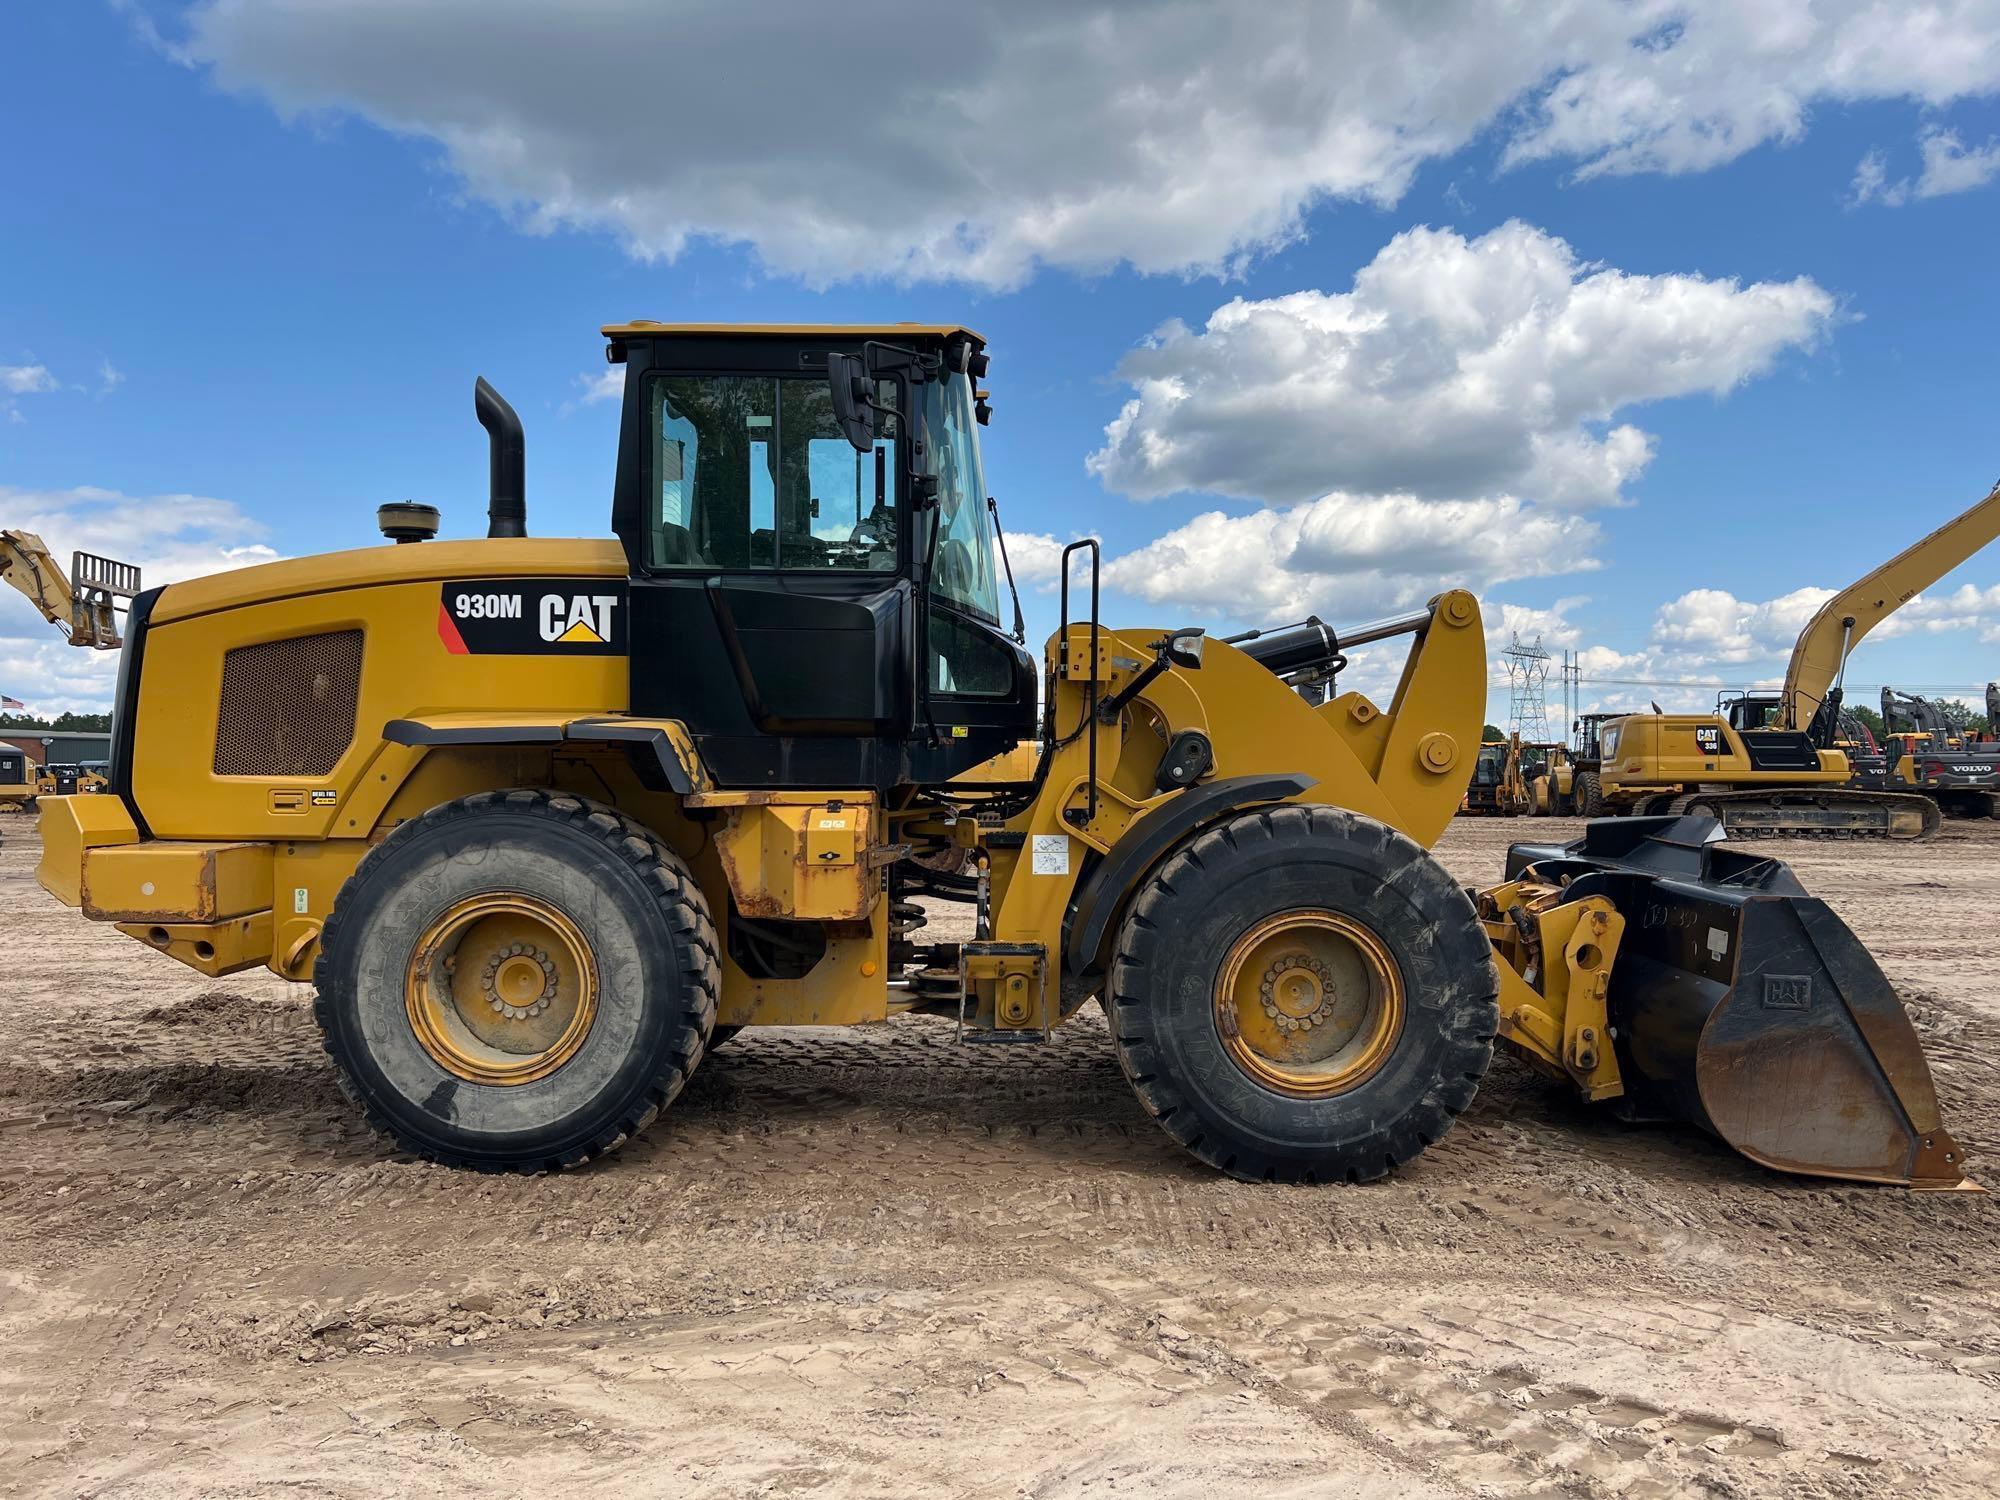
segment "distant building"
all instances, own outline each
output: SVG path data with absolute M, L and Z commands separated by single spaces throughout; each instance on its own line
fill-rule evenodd
M 110 757 L 110 735 L 103 732 L 37 731 L 16 729 L 0 737 L 0 743 L 24 750 L 32 763 L 39 765 L 48 763 L 67 764 L 88 761 L 107 761 Z

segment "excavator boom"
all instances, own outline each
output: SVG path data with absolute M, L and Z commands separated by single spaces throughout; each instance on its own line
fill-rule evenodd
M 1788 663 L 1780 709 L 1780 727 L 1803 731 L 1811 727 L 1854 646 L 1898 608 L 2000 536 L 2000 484 L 1981 501 L 1827 600 L 1800 634 Z

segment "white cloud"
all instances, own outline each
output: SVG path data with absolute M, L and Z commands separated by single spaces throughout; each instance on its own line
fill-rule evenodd
M 598 372 L 588 372 L 575 375 L 573 384 L 578 394 L 560 404 L 560 414 L 566 416 L 579 409 L 622 399 L 624 389 L 625 371 L 621 365 Z
M 561 7 L 542 0 L 328 0 L 283 4 L 201 0 L 187 11 L 179 55 L 289 114 L 343 110 L 437 147 L 471 192 L 532 228 L 610 230 L 639 257 L 674 257 L 697 238 L 750 245 L 768 266 L 814 283 L 879 275 L 1017 285 L 1041 263 L 1090 270 L 1127 262 L 1143 271 L 1223 271 L 1299 235 L 1305 212 L 1329 198 L 1393 205 L 1420 168 L 1493 131 L 1510 161 L 1572 161 L 1582 173 L 1703 170 L 1767 142 L 1798 139 L 1815 103 L 1908 98 L 1935 106 L 2000 83 L 2000 7 L 1991 0 L 1777 0 L 1557 0 L 1514 8 L 1457 0 L 1420 5 L 1269 0 L 1254 6 L 1024 0 L 1005 6 L 794 5 L 777 24 L 767 8 L 734 0 L 603 0 Z
M 114 692 L 118 653 L 74 648 L 50 630 L 34 638 L 9 634 L 13 622 L 4 601 L 0 601 L 0 692 L 24 702 L 24 712 L 48 719 L 65 712 L 101 713 L 109 710 Z
M 1044 533 L 1018 533 L 1010 531 L 1005 534 L 1006 553 L 1017 587 L 1024 590 L 1034 586 L 1045 591 L 1055 588 L 1059 578 L 1061 552 L 1066 543 L 1052 535 Z
M 1916 179 L 1889 180 L 1887 156 L 1879 150 L 1870 151 L 1858 165 L 1851 191 L 1855 204 L 1877 201 L 1890 206 L 1973 190 L 1984 186 L 2000 174 L 2000 139 L 1989 140 L 1984 146 L 1968 148 L 1955 131 L 1934 126 L 1918 137 L 1923 168 Z
M 1483 610 L 1489 655 L 1496 657 L 1517 636 L 1525 642 L 1539 641 L 1545 647 L 1556 650 L 1577 645 L 1582 639 L 1580 627 L 1568 617 L 1569 611 L 1590 603 L 1588 596 L 1573 596 L 1559 599 L 1546 608 L 1532 607 L 1496 600 L 1484 601 Z
M 124 383 L 127 377 L 112 362 L 108 357 L 100 360 L 99 375 L 99 395 L 107 395 L 114 391 Z
M 228 501 L 186 494 L 137 497 L 91 487 L 42 492 L 0 485 L 0 526 L 34 532 L 43 538 L 58 563 L 67 570 L 74 549 L 139 564 L 147 587 L 275 559 L 279 554 L 260 540 L 264 530 Z M 109 706 L 116 654 L 71 647 L 12 587 L 0 586 L 0 690 L 42 712 L 101 711 Z
M 41 364 L 0 366 L 0 389 L 12 395 L 34 394 L 55 391 L 58 387 L 58 382 L 49 370 Z
M 1643 0 L 1627 9 L 1633 32 L 1619 47 L 1594 52 L 1588 62 L 1559 78 L 1528 108 L 1528 120 L 1507 145 L 1507 160 L 1577 160 L 1580 174 L 1699 171 L 1731 161 L 1760 144 L 1801 139 L 1814 104 L 1906 97 L 1931 105 L 1992 92 L 2000 81 L 2000 7 L 1987 0 L 1936 0 L 1932 3 L 1900 3 L 1896 0 Z
M 1599 536 L 1595 522 L 1573 514 L 1536 510 L 1513 498 L 1434 502 L 1407 495 L 1361 496 L 1333 493 L 1309 504 L 1236 516 L 1211 511 L 1104 566 L 1106 585 L 1157 605 L 1172 605 L 1192 615 L 1262 625 L 1315 613 L 1337 624 L 1354 624 L 1385 611 L 1420 603 L 1445 587 L 1462 583 L 1482 590 L 1492 582 L 1586 570 L 1599 566 L 1589 552 Z
M 1652 630 L 1652 643 L 1701 666 L 1749 662 L 1788 654 L 1802 629 L 1834 591 L 1815 587 L 1804 587 L 1764 602 L 1741 601 L 1726 591 L 1706 588 L 1691 590 L 1659 607 Z
M 1394 237 L 1344 292 L 1304 291 L 1262 301 L 1234 300 L 1217 309 L 1198 333 L 1174 321 L 1123 361 L 1120 374 L 1135 390 L 1086 466 L 1109 487 L 1143 499 L 1192 489 L 1283 504 L 1338 489 L 1369 493 L 1403 490 L 1427 498 L 1511 492 L 1565 507 L 1611 504 L 1653 455 L 1653 438 L 1631 425 L 1608 425 L 1620 409 L 1697 392 L 1720 394 L 1769 369 L 1784 351 L 1814 344 L 1835 322 L 1835 299 L 1809 279 L 1748 285 L 1693 275 L 1636 275 L 1580 261 L 1564 240 L 1515 220 L 1471 241 L 1448 229 L 1415 228 Z

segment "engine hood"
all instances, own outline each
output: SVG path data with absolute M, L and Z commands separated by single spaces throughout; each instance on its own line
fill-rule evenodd
M 165 587 L 152 611 L 151 622 L 157 625 L 233 608 L 316 593 L 421 581 L 516 576 L 624 577 L 628 569 L 620 543 L 611 539 L 499 538 L 379 546 L 277 561 L 214 574 Z

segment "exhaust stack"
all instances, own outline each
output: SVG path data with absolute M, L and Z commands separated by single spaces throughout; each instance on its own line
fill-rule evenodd
M 475 383 L 475 409 L 478 420 L 488 433 L 490 446 L 489 511 L 489 537 L 525 537 L 525 445 L 522 425 L 512 406 L 481 376 Z

